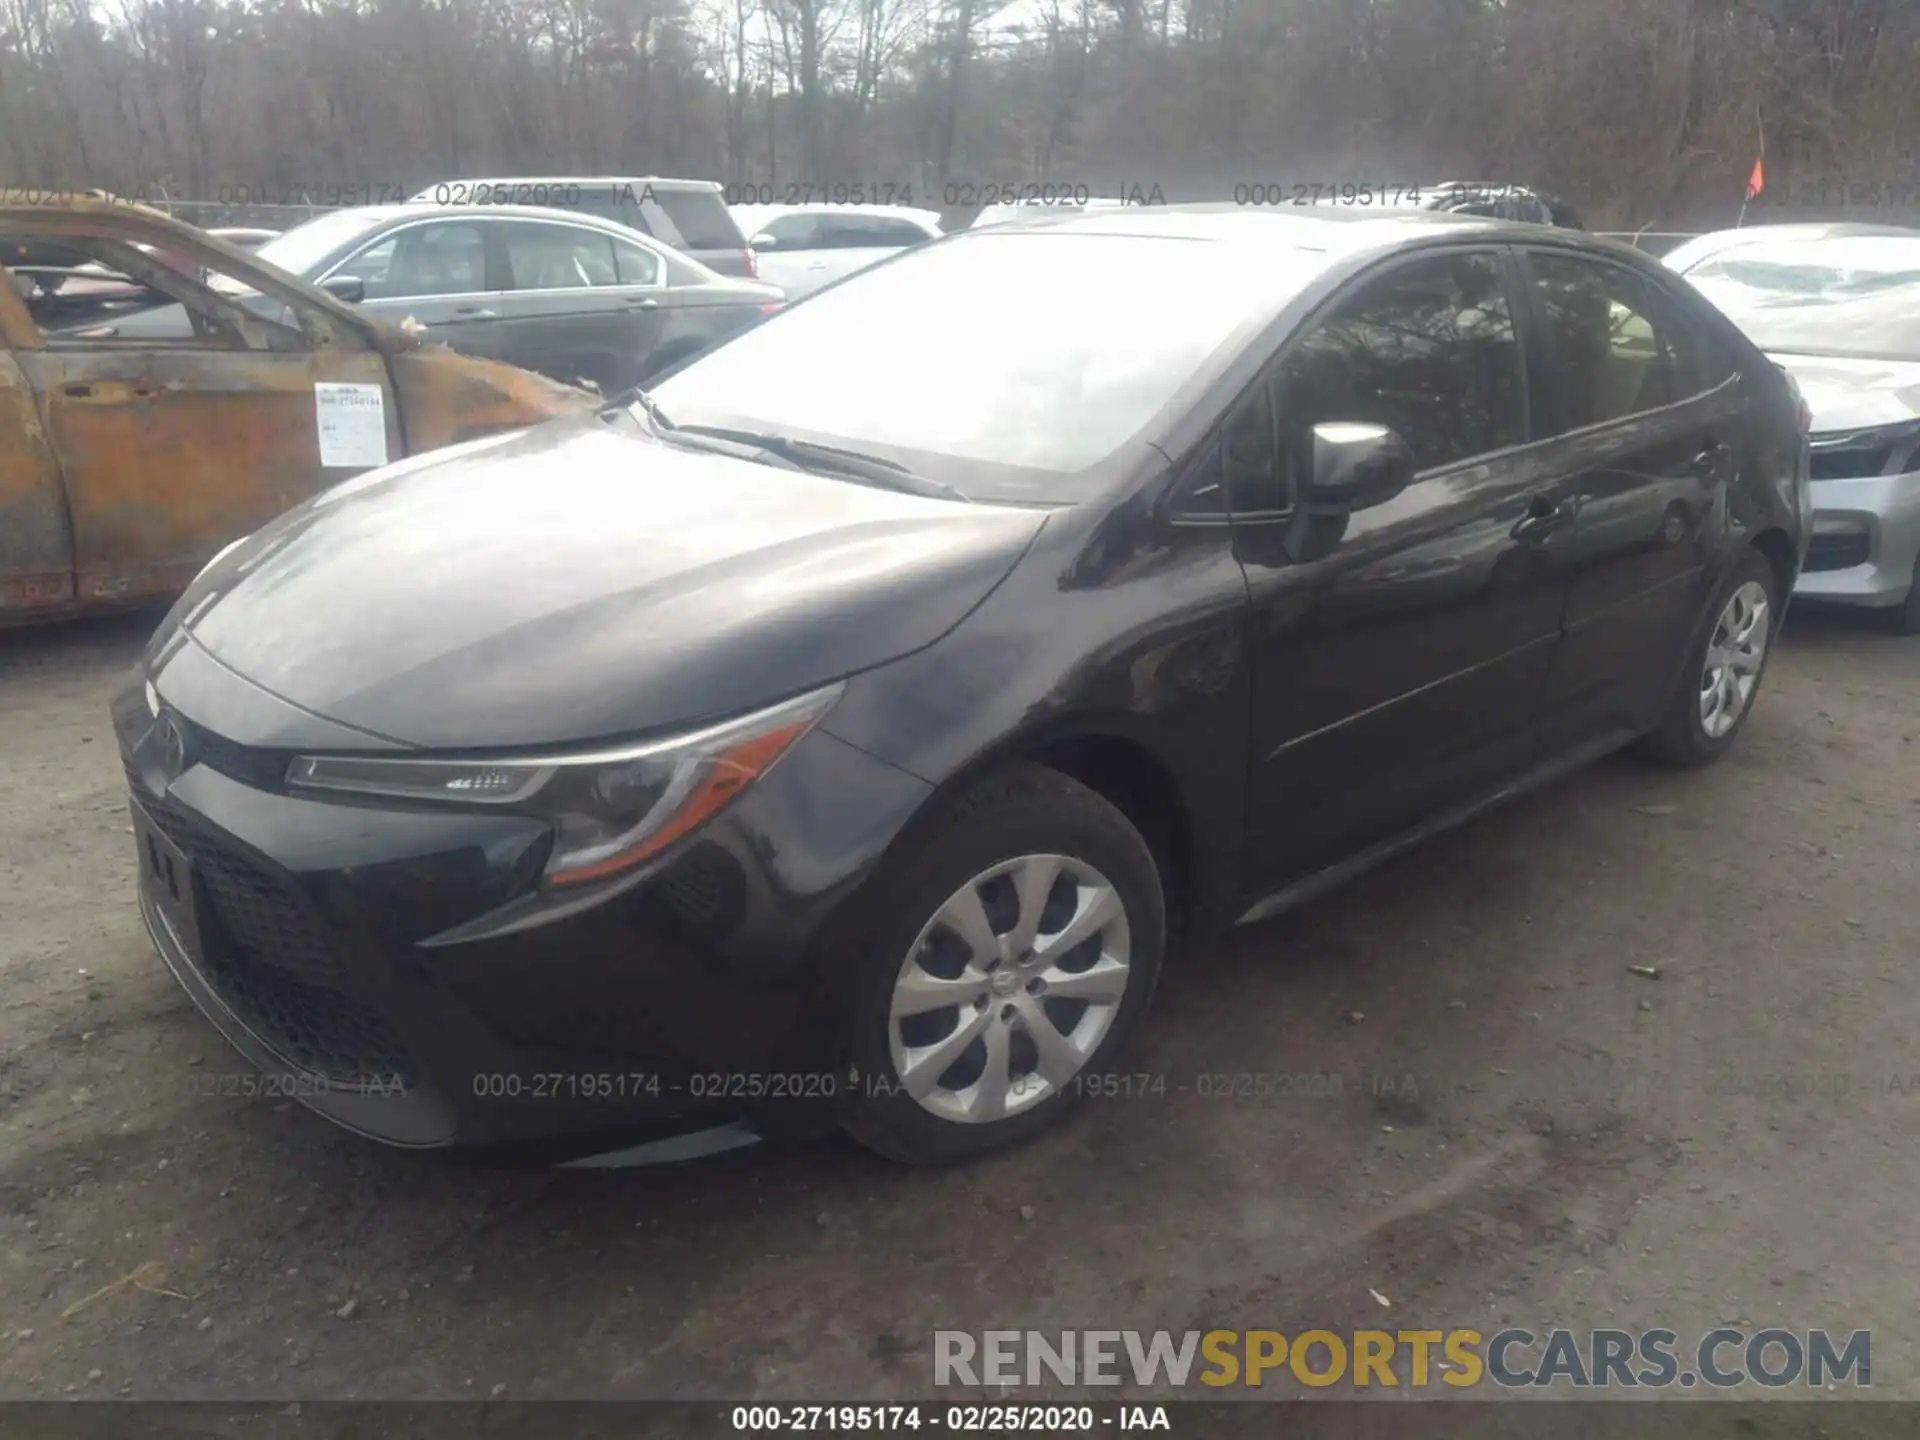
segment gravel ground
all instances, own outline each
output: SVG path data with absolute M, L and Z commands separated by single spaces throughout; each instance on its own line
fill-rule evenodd
M 1920 644 L 1802 612 L 1789 627 L 1742 745 L 1716 769 L 1677 777 L 1614 759 L 1392 864 L 1288 917 L 1243 931 L 1167 976 L 1133 1067 L 1161 1090 L 1090 1101 L 1076 1123 L 1028 1148 L 958 1172 L 903 1172 L 836 1143 L 645 1170 L 508 1170 L 378 1150 L 285 1103 L 206 1093 L 236 1063 L 163 972 L 139 925 L 122 783 L 104 705 L 153 616 L 0 637 L 0 1398 L 908 1398 L 931 1392 L 934 1329 L 1351 1327 L 1664 1326 L 1693 1337 L 1721 1323 L 1873 1330 L 1875 1396 L 1920 1397 L 1912 1338 L 1920 1233 L 1909 1221 L 1920 1178 L 1920 1056 L 1913 1048 L 1916 854 L 1920 847 Z M 1208 1076 L 1338 1076 L 1264 1096 L 1211 1094 Z

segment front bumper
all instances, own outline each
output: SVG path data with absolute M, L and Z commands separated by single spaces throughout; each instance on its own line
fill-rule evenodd
M 162 693 L 165 711 L 188 736 L 188 761 L 172 777 L 140 679 L 113 707 L 142 850 L 140 907 L 159 955 L 197 1007 L 269 1083 L 266 1093 L 290 1096 L 352 1131 L 401 1146 L 493 1145 L 642 1130 L 668 1134 L 742 1120 L 762 1133 L 807 1133 L 830 1125 L 841 1061 L 837 956 L 822 960 L 821 928 L 928 793 L 925 784 L 816 728 L 729 809 L 645 872 L 556 913 L 525 913 L 546 855 L 547 826 L 536 818 L 365 802 L 323 803 L 283 790 L 286 755 L 222 741 L 216 714 L 187 714 Z M 183 908 L 154 862 L 177 856 L 191 904 Z
M 1878 608 L 1902 604 L 1915 580 L 1916 559 L 1920 557 L 1920 471 L 1895 476 L 1811 481 L 1815 528 L 1807 559 L 1795 587 L 1795 595 L 1810 601 Z

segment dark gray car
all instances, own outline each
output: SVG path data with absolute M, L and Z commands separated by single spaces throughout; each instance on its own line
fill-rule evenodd
M 611 221 L 546 209 L 504 206 L 461 210 L 430 204 L 355 208 L 322 215 L 288 231 L 256 252 L 263 259 L 396 323 L 411 320 L 456 350 L 509 363 L 571 383 L 586 381 L 608 394 L 639 384 L 760 320 L 783 301 L 781 291 L 769 285 L 721 276 L 693 260 Z M 160 336 L 188 321 L 175 305 L 113 321 L 122 337 Z

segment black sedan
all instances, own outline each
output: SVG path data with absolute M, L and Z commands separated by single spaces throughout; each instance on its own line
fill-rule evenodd
M 1805 424 L 1792 383 L 1669 271 L 1627 250 L 1571 233 L 1489 220 L 1196 207 L 1045 218 L 939 240 L 828 288 L 681 370 L 629 406 L 430 454 L 345 482 L 217 557 L 167 619 L 115 709 L 143 864 L 139 900 L 161 957 L 216 1026 L 284 1090 L 349 1128 L 406 1146 L 507 1142 L 635 1124 L 805 1133 L 836 1123 L 883 1153 L 917 1163 L 970 1155 L 1044 1128 L 1116 1067 L 1170 952 L 1274 911 L 1505 798 L 1627 743 L 1678 766 L 1723 755 L 1748 719 L 1807 538 Z
M 761 320 L 780 306 L 784 294 L 775 286 L 718 275 L 695 260 L 618 224 L 587 215 L 523 206 L 448 207 L 419 204 L 352 208 L 323 214 L 267 241 L 255 255 L 398 324 L 410 321 L 458 351 L 519 366 L 568 383 L 587 382 L 608 395 L 640 384 Z M 107 323 L 113 339 L 161 339 L 191 335 L 189 320 L 177 305 Z M 243 303 L 273 304 L 250 294 L 236 294 Z

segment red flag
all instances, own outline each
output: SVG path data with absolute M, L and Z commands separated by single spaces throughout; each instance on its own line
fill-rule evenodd
M 1750 175 L 1746 191 L 1746 199 L 1750 201 L 1760 195 L 1764 188 L 1764 179 L 1763 158 L 1757 158 Z

